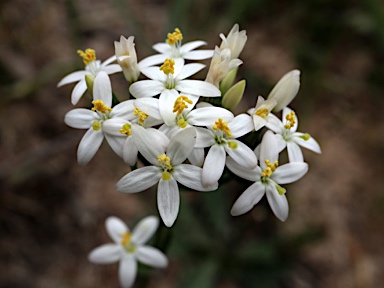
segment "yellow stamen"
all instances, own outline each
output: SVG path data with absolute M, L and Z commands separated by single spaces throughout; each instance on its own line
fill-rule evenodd
M 138 122 L 142 127 L 143 125 L 144 120 L 149 116 L 137 108 L 134 109 L 134 114 L 135 116 L 139 116 Z
M 171 174 L 169 172 L 165 171 L 162 173 L 162 180 L 170 180 L 171 178 Z
M 311 138 L 310 134 L 306 133 L 304 135 L 300 136 L 299 137 L 306 141 L 307 141 Z
M 237 149 L 238 147 L 238 146 L 237 142 L 233 141 L 229 141 L 228 143 L 228 147 L 232 149 Z
M 129 232 L 125 232 L 125 233 L 120 235 L 122 238 L 121 242 L 120 242 L 123 247 L 124 245 L 124 247 L 128 245 L 130 243 L 131 239 L 131 234 Z
M 96 60 L 96 54 L 95 50 L 89 48 L 84 51 L 80 50 L 77 50 L 77 52 L 83 59 L 84 64 L 86 65 L 95 60 Z
M 224 119 L 220 118 L 216 121 L 214 126 L 211 128 L 214 130 L 221 130 L 227 134 L 227 136 L 231 138 L 232 136 L 232 134 L 229 127 L 228 128 L 228 123 L 222 120 Z
M 98 121 L 93 121 L 93 125 L 92 126 L 93 130 L 97 131 L 100 130 L 101 126 L 101 123 Z
M 166 169 L 171 170 L 172 168 L 172 166 L 170 162 L 170 158 L 164 154 L 160 154 L 162 155 L 158 155 L 158 162 L 163 165 L 164 165 Z
M 165 59 L 164 63 L 160 68 L 160 70 L 164 72 L 166 75 L 173 74 L 174 74 L 174 69 L 175 61 L 171 59 L 167 58 L 168 59 Z
M 287 122 L 284 126 L 284 128 L 288 129 L 292 128 L 295 124 L 296 123 L 295 118 L 295 113 L 296 112 L 292 111 L 290 113 L 286 115 L 286 118 Z
M 275 171 L 278 166 L 278 161 L 276 161 L 272 164 L 268 159 L 264 161 L 267 166 L 264 170 L 261 175 L 263 177 L 270 177 L 274 171 Z
M 269 113 L 269 110 L 266 108 L 259 108 L 255 113 L 255 115 L 257 115 L 263 118 L 267 117 Z
M 178 116 L 182 113 L 185 108 L 189 108 L 188 107 L 185 102 L 191 104 L 194 102 L 191 100 L 186 96 L 180 95 L 176 100 L 174 104 L 173 112 L 177 112 L 177 116 Z
M 128 136 L 132 135 L 131 126 L 131 125 L 127 123 L 122 126 L 122 129 L 119 130 L 120 133 Z
M 168 33 L 167 36 L 168 37 L 166 41 L 168 44 L 173 45 L 177 42 L 182 40 L 183 38 L 183 36 L 179 28 L 175 28 L 174 32 L 172 33 Z
M 177 122 L 177 125 L 182 128 L 185 128 L 186 127 L 188 123 L 184 118 L 180 118 Z
M 92 111 L 96 111 L 96 110 L 104 114 L 108 111 L 112 111 L 112 109 L 110 107 L 106 106 L 102 100 L 94 100 L 93 102 L 92 100 L 92 104 L 95 106 L 92 108 Z

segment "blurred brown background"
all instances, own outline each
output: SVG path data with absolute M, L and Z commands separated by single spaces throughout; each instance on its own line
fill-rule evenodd
M 384 250 L 383 240 L 384 192 L 383 171 L 384 133 L 384 5 L 382 1 L 325 0 L 272 2 L 265 0 L 233 1 L 97 0 L 37 1 L 16 0 L 0 2 L 0 206 L 0 287 L 117 287 L 117 265 L 94 265 L 87 261 L 88 251 L 109 240 L 104 228 L 104 219 L 112 214 L 120 217 L 131 227 L 141 218 L 150 214 L 157 214 L 155 190 L 129 195 L 116 192 L 113 185 L 130 169 L 104 144 L 90 163 L 83 167 L 76 163 L 76 148 L 84 132 L 67 127 L 63 121 L 65 113 L 72 109 L 70 98 L 73 85 L 55 88 L 60 79 L 69 73 L 83 68 L 83 63 L 76 53 L 77 49 L 94 48 L 99 59 L 103 60 L 114 54 L 113 42 L 121 36 L 134 35 L 139 60 L 151 54 L 151 44 L 164 41 L 167 33 L 178 27 L 183 31 L 185 42 L 197 39 L 206 40 L 210 49 L 220 44 L 219 33 L 227 34 L 235 22 L 247 31 L 248 41 L 240 57 L 244 62 L 239 71 L 239 77 L 248 80 L 242 111 L 255 103 L 257 95 L 266 95 L 284 73 L 295 68 L 302 70 L 301 89 L 292 106 L 297 112 L 300 122 L 299 131 L 307 132 L 317 139 L 323 150 L 322 156 L 306 151 L 305 157 L 310 166 L 309 173 L 300 181 L 287 187 L 291 213 L 286 223 L 280 223 L 263 202 L 246 215 L 234 218 L 229 216 L 229 210 L 234 200 L 250 183 L 233 184 L 238 189 L 201 194 L 183 191 L 180 215 L 172 231 L 161 229 L 168 240 L 151 240 L 165 251 L 170 259 L 170 266 L 164 270 L 152 270 L 142 266 L 135 287 L 353 287 L 360 288 L 379 287 L 383 284 Z M 121 75 L 112 75 L 112 84 L 117 95 L 125 95 L 127 87 Z M 210 226 L 221 230 L 225 237 L 210 234 Z M 87 106 L 89 95 L 78 106 Z

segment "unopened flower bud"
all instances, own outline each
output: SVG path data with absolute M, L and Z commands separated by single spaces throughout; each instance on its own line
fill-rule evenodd
M 94 80 L 94 76 L 90 75 L 91 74 L 86 74 L 85 76 L 85 80 L 87 88 L 90 94 L 93 96 L 93 88 Z
M 241 100 L 243 96 L 245 90 L 246 82 L 245 80 L 241 80 L 230 88 L 225 94 L 223 97 L 222 102 L 222 106 L 232 111 L 235 109 Z
M 135 37 L 131 36 L 127 39 L 121 35 L 120 42 L 115 41 L 115 53 L 117 60 L 118 64 L 120 65 L 123 70 L 124 75 L 127 81 L 131 83 L 136 81 L 140 75 L 140 71 L 137 64 L 137 57 L 136 52 L 134 47 L 135 45 L 133 42 Z
M 219 88 L 223 96 L 227 91 L 228 91 L 233 84 L 235 80 L 237 74 L 238 68 L 237 66 L 236 68 L 232 69 L 227 75 L 220 83 Z
M 227 37 L 226 37 L 222 34 L 220 34 L 220 38 L 222 38 L 222 42 L 220 46 L 221 51 L 222 50 L 228 47 L 231 51 L 231 59 L 235 59 L 238 58 L 244 47 L 247 40 L 246 30 L 239 31 L 239 25 L 235 24 L 229 33 Z

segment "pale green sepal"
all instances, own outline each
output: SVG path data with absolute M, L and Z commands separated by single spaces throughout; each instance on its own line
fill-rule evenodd
M 233 84 L 235 80 L 237 74 L 238 68 L 238 66 L 230 71 L 229 72 L 225 78 L 220 82 L 219 87 L 220 90 L 223 96 L 227 91 L 228 91 Z
M 223 97 L 222 102 L 222 106 L 232 111 L 235 109 L 241 100 L 243 96 L 245 90 L 246 82 L 245 80 L 241 80 L 230 88 L 225 94 Z
M 85 80 L 87 87 L 88 90 L 91 95 L 93 96 L 93 88 L 94 80 L 94 76 L 90 75 L 91 74 L 86 74 L 85 76 Z

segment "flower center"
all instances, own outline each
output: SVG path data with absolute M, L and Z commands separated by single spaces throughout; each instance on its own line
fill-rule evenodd
M 131 233 L 127 232 L 124 233 L 120 235 L 122 239 L 120 243 L 124 248 L 126 252 L 131 253 L 135 251 L 136 247 L 131 241 Z
M 261 174 L 262 178 L 269 178 L 276 169 L 278 166 L 278 161 L 276 161 L 272 164 L 267 158 L 265 161 L 265 163 L 267 166 Z
M 232 134 L 229 127 L 228 128 L 228 123 L 222 120 L 224 119 L 220 118 L 216 121 L 214 126 L 211 128 L 214 130 L 220 130 L 226 133 L 229 138 L 233 137 L 232 136 Z
M 181 116 L 177 116 L 176 121 L 177 119 L 176 124 L 181 128 L 186 128 L 188 124 L 188 123 L 184 117 L 182 116 L 184 115 L 179 115 Z
M 165 154 L 161 154 L 157 156 L 158 160 L 158 161 L 163 170 L 162 177 L 163 180 L 170 180 L 171 176 L 170 172 L 171 172 L 173 168 L 170 162 L 170 158 Z
M 296 122 L 295 117 L 295 113 L 296 112 L 292 111 L 290 113 L 286 115 L 286 119 L 287 121 L 285 125 L 284 126 L 285 129 L 290 129 L 294 126 Z
M 87 48 L 89 49 L 84 50 L 86 51 L 79 50 L 76 52 L 80 55 L 79 56 L 83 58 L 83 61 L 85 65 L 86 65 L 95 60 L 96 60 L 96 54 L 95 50 Z
M 160 70 L 164 72 L 166 75 L 173 74 L 174 74 L 174 69 L 175 61 L 171 59 L 167 58 L 166 58 L 163 65 L 160 68 Z
M 98 121 L 93 121 L 93 125 L 92 126 L 93 130 L 97 131 L 100 130 L 101 126 L 101 123 Z
M 90 110 L 94 111 L 98 111 L 104 114 L 108 111 L 109 112 L 113 110 L 110 107 L 106 106 L 102 100 L 94 100 L 93 102 L 92 100 L 92 104 L 95 106 Z
M 173 45 L 179 41 L 181 41 L 183 38 L 183 36 L 179 28 L 175 28 L 174 32 L 173 33 L 169 33 L 167 34 L 167 38 L 166 42 L 171 45 Z
M 132 135 L 131 126 L 131 125 L 127 123 L 122 126 L 122 129 L 119 130 L 120 133 L 125 135 L 128 136 Z
M 134 115 L 139 117 L 138 122 L 142 127 L 143 125 L 144 120 L 149 116 L 137 108 L 134 108 Z
M 269 113 L 269 110 L 266 108 L 260 108 L 255 112 L 255 116 L 256 115 L 263 118 L 267 117 Z
M 185 108 L 187 108 L 189 107 L 185 104 L 187 103 L 191 104 L 194 102 L 187 97 L 188 96 L 180 95 L 176 100 L 174 104 L 173 111 L 177 113 L 177 117 L 178 116 L 182 113 Z

